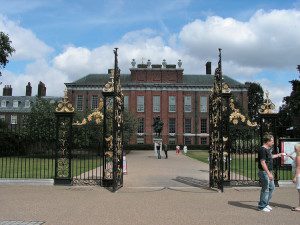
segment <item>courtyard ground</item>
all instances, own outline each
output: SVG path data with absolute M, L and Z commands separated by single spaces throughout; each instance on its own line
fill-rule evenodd
M 269 213 L 260 212 L 256 210 L 257 202 L 259 195 L 260 188 L 226 188 L 224 194 L 208 188 L 208 165 L 182 155 L 176 157 L 175 152 L 169 152 L 169 159 L 156 159 L 152 151 L 133 151 L 127 156 L 128 164 L 128 173 L 125 177 L 124 187 L 114 194 L 103 188 L 96 186 L 54 186 L 20 185 L 0 185 L 0 224 L 34 224 L 29 222 L 34 220 L 38 224 L 52 224 L 56 225 L 65 224 L 126 224 L 131 225 L 162 224 L 166 225 L 197 224 L 273 224 L 285 224 L 300 224 L 300 212 L 291 212 L 290 208 L 298 203 L 297 192 L 293 187 L 281 187 L 276 189 L 272 201 L 273 211 Z M 24 221 L 24 223 L 16 222 L 12 221 Z

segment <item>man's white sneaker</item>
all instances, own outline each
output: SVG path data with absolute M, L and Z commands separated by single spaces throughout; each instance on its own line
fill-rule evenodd
M 264 208 L 270 209 L 268 210 L 272 211 L 272 207 L 269 205 L 268 205 Z
M 266 212 L 271 212 L 271 210 L 270 210 L 266 207 L 262 209 L 259 209 L 259 211 Z

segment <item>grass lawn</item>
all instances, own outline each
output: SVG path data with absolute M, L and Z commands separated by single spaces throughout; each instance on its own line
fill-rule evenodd
M 231 179 L 234 179 L 239 180 L 244 178 L 241 176 L 247 177 L 252 180 L 258 180 L 257 169 L 257 161 L 256 163 L 255 159 L 257 156 L 257 154 L 252 154 L 254 155 L 248 154 L 240 155 L 236 154 L 232 154 L 231 157 L 230 169 L 231 173 Z M 186 154 L 190 157 L 198 160 L 205 163 L 209 163 L 208 159 L 209 155 L 208 151 L 190 151 Z M 279 169 L 278 178 L 280 180 L 291 180 L 292 176 L 292 172 L 289 170 L 285 170 Z
M 47 159 L 40 158 L 8 157 L 0 157 L 0 178 L 25 178 L 50 179 L 54 178 L 55 168 L 55 160 L 51 158 Z M 97 167 L 101 166 L 102 162 L 101 163 L 100 157 L 95 158 L 77 159 L 72 159 L 72 175 L 73 177 L 93 169 Z

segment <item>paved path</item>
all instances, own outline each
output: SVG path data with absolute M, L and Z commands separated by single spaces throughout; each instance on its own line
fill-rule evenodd
M 161 159 L 157 159 L 154 155 L 154 151 L 131 151 L 127 158 L 128 168 L 127 166 L 128 174 L 124 176 L 124 186 L 127 187 L 203 187 L 203 186 L 207 187 L 209 178 L 208 169 L 208 164 L 203 163 L 181 154 L 176 156 L 175 151 L 168 151 L 168 159 L 165 159 L 164 154 L 163 154 Z
M 125 177 L 125 187 L 114 193 L 98 186 L 34 186 L 0 185 L 0 224 L 33 224 L 33 223 L 49 225 L 167 225 L 241 225 L 251 225 L 255 224 L 278 225 L 286 224 L 293 225 L 299 225 L 300 212 L 291 212 L 290 208 L 298 203 L 296 188 L 277 188 L 271 202 L 273 210 L 270 214 L 256 211 L 260 188 L 230 188 L 221 193 L 208 189 L 204 183 L 208 181 L 207 165 L 181 155 L 177 156 L 170 152 L 170 159 L 154 159 L 152 151 L 146 152 L 132 152 L 128 156 L 128 173 Z

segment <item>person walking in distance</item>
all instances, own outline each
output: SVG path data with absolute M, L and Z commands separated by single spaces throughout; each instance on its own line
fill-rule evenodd
M 272 194 L 275 188 L 274 182 L 273 169 L 273 158 L 277 158 L 285 155 L 285 153 L 281 153 L 273 155 L 272 154 L 271 152 L 273 148 L 272 148 L 274 144 L 274 138 L 271 134 L 267 134 L 263 136 L 263 144 L 260 148 L 258 152 L 258 170 L 259 168 L 258 174 L 261 184 L 260 200 L 259 201 L 258 206 L 258 210 L 260 211 L 267 212 L 271 212 L 272 208 L 269 204 L 270 201 L 272 197 Z
M 164 148 L 163 148 L 165 155 L 166 160 L 168 157 L 168 145 L 166 144 L 164 144 Z
M 178 144 L 176 147 L 176 155 L 179 155 L 180 151 L 180 146 Z

